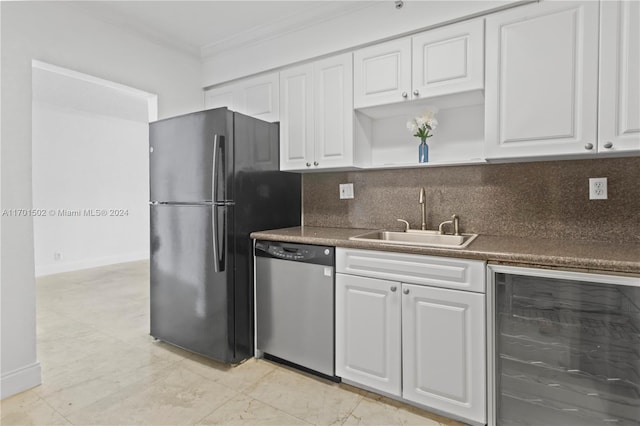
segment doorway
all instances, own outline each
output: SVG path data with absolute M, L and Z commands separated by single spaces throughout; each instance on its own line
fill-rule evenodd
M 33 60 L 32 133 L 32 161 L 35 271 L 39 276 L 149 258 L 148 159 L 148 122 L 157 120 L 157 95 L 74 71 Z

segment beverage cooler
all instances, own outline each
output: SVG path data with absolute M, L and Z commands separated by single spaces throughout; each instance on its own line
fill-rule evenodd
M 640 278 L 492 265 L 489 269 L 490 290 L 488 295 L 489 357 L 489 424 L 563 426 L 582 425 L 640 425 Z

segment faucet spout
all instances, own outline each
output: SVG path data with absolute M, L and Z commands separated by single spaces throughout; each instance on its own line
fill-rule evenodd
M 426 231 L 426 192 L 424 188 L 422 186 L 419 197 L 419 202 L 421 209 L 421 229 Z

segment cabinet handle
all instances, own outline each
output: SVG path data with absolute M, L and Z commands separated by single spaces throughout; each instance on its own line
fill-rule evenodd
M 308 167 L 312 166 L 311 165 L 311 163 L 307 162 L 306 165 Z
M 604 144 L 604 148 L 605 148 L 609 149 L 613 147 L 613 143 L 611 142 L 607 142 Z
M 407 98 L 408 97 L 408 93 L 406 92 L 402 92 L 402 96 L 403 98 Z
M 314 166 L 318 166 L 320 164 L 316 161 L 312 164 L 314 164 Z
M 419 94 L 419 92 L 417 89 L 413 91 L 413 95 L 416 96 L 420 95 Z
M 395 292 L 397 289 L 397 287 L 395 286 L 391 286 L 390 288 L 391 292 Z
M 591 143 L 587 143 L 586 145 L 585 143 L 585 148 L 586 150 L 590 150 L 593 149 L 593 144 Z
M 410 290 L 407 288 L 406 287 L 403 291 L 403 293 L 406 294 L 404 295 L 409 294 Z

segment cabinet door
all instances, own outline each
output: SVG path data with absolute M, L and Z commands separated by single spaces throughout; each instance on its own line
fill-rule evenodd
M 353 165 L 353 89 L 352 54 L 349 53 L 319 61 L 314 64 L 314 104 L 315 154 L 314 167 L 323 168 L 344 167 Z
M 234 98 L 235 85 L 223 85 L 225 86 L 216 87 L 205 91 L 205 109 L 212 109 L 222 107 L 226 107 L 231 110 L 236 110 L 237 108 Z
M 400 102 L 411 98 L 411 38 L 404 38 L 358 50 L 354 52 L 354 107 L 356 108 Z
M 412 43 L 413 58 L 412 87 L 414 97 L 429 97 L 443 95 L 484 88 L 484 20 L 476 20 L 447 26 L 440 29 L 433 30 L 414 36 Z
M 578 154 L 592 154 L 596 152 L 597 129 L 598 2 L 561 2 L 545 1 L 489 16 L 486 21 L 485 153 L 487 158 L 508 158 Z
M 340 274 L 336 274 L 336 375 L 345 379 L 384 392 L 399 396 L 401 395 L 401 334 L 400 283 L 390 281 Z
M 601 2 L 601 38 L 600 61 L 600 91 L 599 152 L 640 151 L 640 4 L 636 1 Z
M 227 107 L 231 110 L 247 115 L 267 121 L 272 122 L 279 120 L 279 87 L 278 72 L 265 75 L 253 78 L 244 79 L 233 83 L 210 89 L 205 92 L 205 109 L 209 109 L 221 107 Z
M 237 111 L 250 116 L 270 122 L 279 121 L 279 87 L 278 73 L 272 73 L 266 75 L 244 80 L 239 83 L 236 93 L 237 103 Z
M 427 406 L 471 420 L 482 423 L 486 422 L 485 331 L 485 295 L 481 294 L 414 285 L 402 284 L 403 398 Z
M 299 170 L 311 167 L 313 160 L 314 139 L 313 118 L 313 64 L 308 64 L 301 66 L 280 71 L 280 170 Z

